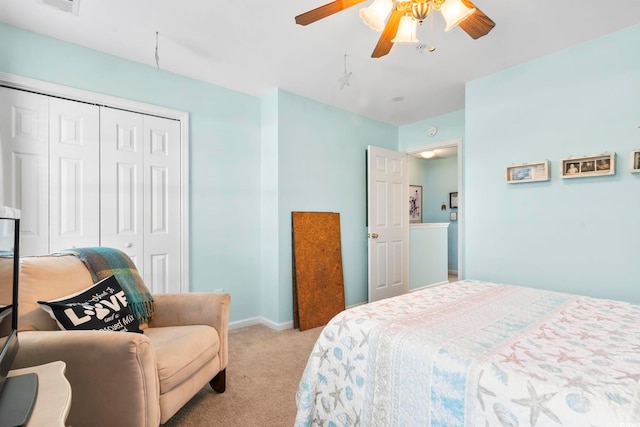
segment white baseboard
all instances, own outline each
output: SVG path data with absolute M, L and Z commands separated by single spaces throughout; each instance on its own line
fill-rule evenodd
M 290 321 L 279 324 L 261 316 L 259 317 L 255 317 L 238 321 L 230 322 L 229 325 L 229 330 L 237 329 L 245 327 L 252 326 L 257 324 L 261 324 L 266 326 L 276 331 L 280 331 L 293 328 L 293 321 Z
M 264 317 L 260 316 L 259 317 L 255 317 L 232 322 L 229 323 L 229 330 L 237 329 L 245 327 L 252 326 L 257 324 L 261 324 L 266 326 L 276 331 L 280 331 L 293 328 L 293 321 L 290 321 L 282 323 L 276 323 Z M 346 307 L 346 309 L 361 305 L 368 303 L 366 302 L 361 302 Z

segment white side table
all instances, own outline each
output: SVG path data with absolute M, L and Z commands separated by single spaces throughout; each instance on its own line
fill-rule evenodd
M 66 369 L 66 364 L 60 361 L 50 363 L 32 367 L 10 370 L 8 377 L 31 373 L 36 373 L 38 377 L 38 393 L 32 413 L 26 427 L 64 427 L 71 405 L 71 397 L 72 393 L 70 385 L 64 374 Z

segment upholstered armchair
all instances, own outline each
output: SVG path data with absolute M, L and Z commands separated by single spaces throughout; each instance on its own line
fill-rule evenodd
M 66 362 L 66 376 L 72 386 L 72 404 L 67 423 L 76 427 L 93 426 L 157 426 L 164 423 L 209 382 L 214 391 L 225 392 L 227 358 L 229 295 L 212 293 L 153 294 L 156 311 L 154 318 L 145 325 L 141 325 L 142 333 L 87 330 L 60 330 L 59 326 L 40 306 L 37 301 L 49 301 L 86 289 L 93 284 L 92 277 L 82 261 L 73 256 L 22 257 L 20 271 L 19 326 L 18 334 L 20 349 L 13 367 L 18 368 L 38 365 L 58 360 Z

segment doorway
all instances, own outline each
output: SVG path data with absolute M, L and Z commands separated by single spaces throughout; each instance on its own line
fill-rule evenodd
M 462 154 L 462 139 L 458 138 L 453 140 L 438 142 L 412 148 L 406 153 L 416 161 L 409 162 L 409 176 L 413 175 L 411 169 L 418 162 L 428 168 L 431 160 L 443 162 L 449 157 L 453 162 L 447 162 L 448 168 L 456 169 L 448 173 L 454 173 L 457 180 L 457 188 L 441 189 L 438 195 L 429 194 L 427 190 L 423 197 L 423 206 L 437 206 L 439 211 L 437 221 L 429 220 L 428 209 L 424 209 L 428 216 L 422 222 L 444 222 L 441 218 L 446 214 L 445 218 L 453 224 L 449 227 L 449 233 L 452 233 L 457 250 L 448 254 L 449 261 L 449 278 L 459 280 L 464 277 L 463 249 L 464 215 L 463 205 L 464 201 L 463 193 Z M 425 152 L 433 152 L 432 160 L 424 158 L 421 154 Z M 457 200 L 453 200 L 454 204 L 452 209 L 450 193 L 457 193 Z M 452 261 L 456 267 L 452 269 Z M 457 158 L 457 161 L 453 160 L 453 156 Z M 450 241 L 450 247 L 454 244 Z M 442 205 L 445 209 L 441 210 Z

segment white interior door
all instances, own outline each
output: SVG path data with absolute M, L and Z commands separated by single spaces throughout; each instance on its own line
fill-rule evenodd
M 49 253 L 49 171 L 48 167 L 49 135 L 48 125 L 49 121 L 49 100 L 47 96 L 6 88 L 0 86 L 0 205 L 21 209 L 20 255 L 40 255 Z
M 407 154 L 374 146 L 368 146 L 367 156 L 368 228 L 368 298 L 370 302 L 406 293 L 409 285 L 409 227 Z
M 49 142 L 50 146 L 49 164 L 50 168 L 50 252 L 78 247 L 99 246 L 100 240 L 99 189 L 99 106 L 55 98 L 50 98 Z
M 100 141 L 101 169 L 100 173 L 101 219 L 100 245 L 119 249 L 129 255 L 144 279 L 144 264 L 143 260 L 144 246 L 143 223 L 143 115 L 105 107 L 101 107 L 100 114 L 101 125 L 100 130 Z
M 181 146 L 180 121 L 150 116 L 144 116 L 144 248 L 144 274 L 143 279 L 153 293 L 162 293 L 181 292 L 180 281 L 181 262 L 180 225 L 180 184 Z
M 181 189 L 180 185 L 181 153 L 181 130 L 179 121 L 101 107 L 101 245 L 120 249 L 131 257 L 144 281 L 153 293 L 181 292 L 181 236 L 180 223 Z

